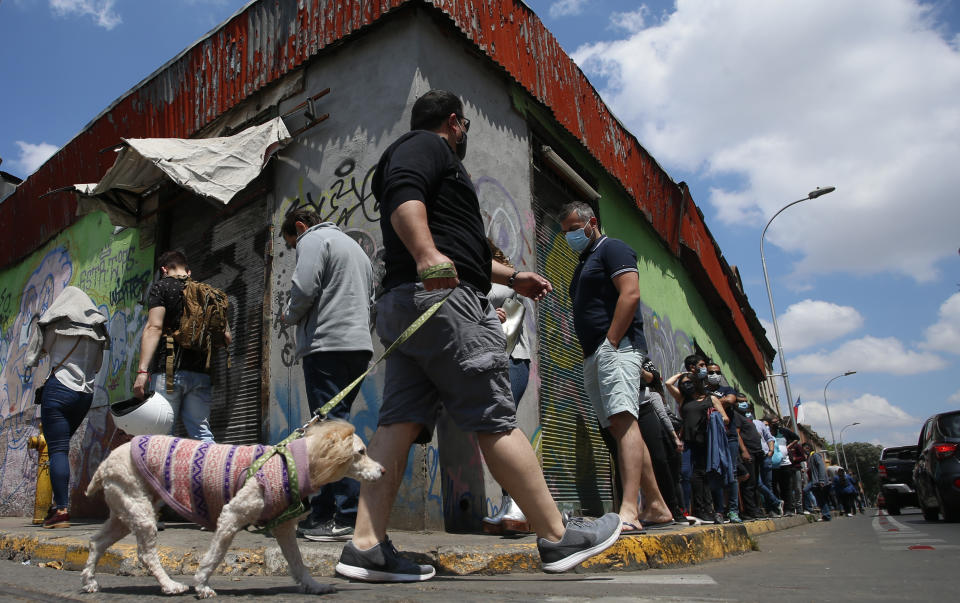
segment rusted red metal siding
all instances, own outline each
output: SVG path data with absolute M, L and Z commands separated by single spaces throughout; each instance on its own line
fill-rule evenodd
M 18 224 L 0 248 L 0 266 L 6 266 L 30 252 L 74 220 L 76 202 L 72 194 L 59 193 L 40 199 L 45 192 L 79 182 L 96 182 L 113 162 L 113 152 L 99 152 L 119 142 L 121 137 L 189 137 L 254 92 L 302 64 L 319 51 L 378 21 L 388 12 L 404 5 L 431 4 L 444 13 L 468 39 L 504 69 L 516 82 L 552 111 L 558 122 L 576 137 L 629 193 L 671 250 L 677 253 L 681 236 L 688 246 L 698 249 L 712 282 L 732 310 L 737 327 L 752 350 L 756 361 L 763 367 L 762 356 L 731 289 L 708 231 L 696 211 L 684 211 L 685 200 L 677 185 L 613 115 L 591 84 L 529 7 L 516 0 L 318 0 L 297 2 L 290 0 L 265 0 L 252 4 L 131 91 L 69 143 L 0 206 L 0 225 Z

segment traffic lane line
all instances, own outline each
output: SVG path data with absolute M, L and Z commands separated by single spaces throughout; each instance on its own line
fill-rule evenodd
M 623 576 L 599 577 L 591 577 L 584 581 L 591 582 L 603 582 L 607 583 L 612 582 L 620 584 L 672 585 L 716 585 L 717 583 L 711 576 L 704 574 L 639 574 L 641 575 Z

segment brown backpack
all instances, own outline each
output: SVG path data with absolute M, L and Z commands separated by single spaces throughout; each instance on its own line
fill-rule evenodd
M 174 343 L 185 349 L 196 350 L 206 352 L 206 368 L 209 369 L 213 350 L 227 347 L 226 334 L 228 323 L 229 300 L 225 292 L 202 282 L 185 277 L 183 293 L 183 311 L 178 326 L 172 331 L 166 334 L 167 354 L 166 367 L 166 390 L 172 393 L 174 365 Z

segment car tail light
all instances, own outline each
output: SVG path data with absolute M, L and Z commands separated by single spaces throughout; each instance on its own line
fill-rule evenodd
M 958 478 L 954 480 L 954 487 L 959 488 L 960 488 L 960 478 Z
M 878 473 L 879 471 L 880 476 L 885 478 L 888 477 L 886 467 L 882 464 L 880 464 L 878 468 Z
M 938 459 L 945 459 L 955 454 L 958 446 L 956 443 L 938 443 L 933 445 L 933 449 Z

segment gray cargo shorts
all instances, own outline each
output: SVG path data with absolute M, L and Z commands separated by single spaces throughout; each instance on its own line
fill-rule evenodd
M 379 419 L 379 425 L 413 422 L 425 425 L 416 443 L 430 442 L 441 404 L 461 430 L 468 432 L 500 433 L 516 428 L 516 405 L 511 395 L 504 335 L 494 308 L 485 295 L 471 287 L 462 285 L 453 290 L 445 303 L 405 342 L 386 359 L 384 393 Z M 385 346 L 389 345 L 422 313 L 446 294 L 448 290 L 425 291 L 421 283 L 407 283 L 391 289 L 377 303 L 376 330 Z

